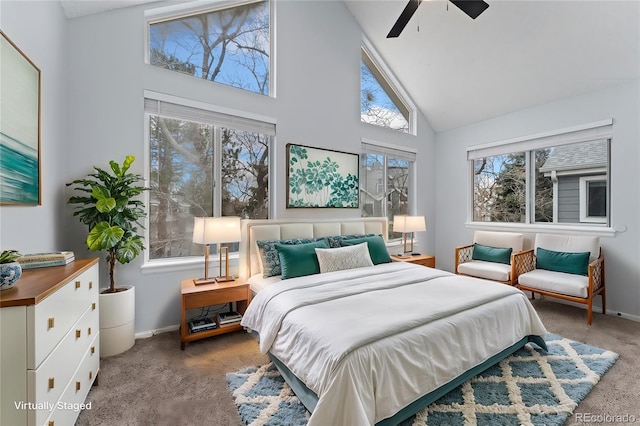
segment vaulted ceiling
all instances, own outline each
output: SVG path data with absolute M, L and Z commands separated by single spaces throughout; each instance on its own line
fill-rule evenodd
M 451 129 L 559 99 L 638 79 L 640 75 L 640 0 L 615 1 L 611 0 L 532 0 L 486 0 L 491 6 L 474 21 L 451 4 L 442 0 L 424 0 L 399 38 L 387 39 L 386 35 L 409 0 L 345 0 L 346 5 L 388 67 L 437 132 Z M 149 0 L 105 1 L 63 1 L 62 5 L 68 18 L 143 2 Z

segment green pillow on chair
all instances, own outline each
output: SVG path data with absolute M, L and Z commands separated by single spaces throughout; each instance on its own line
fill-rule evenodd
M 536 268 L 559 272 L 588 276 L 588 269 L 590 252 L 580 252 L 576 253 L 566 252 L 558 252 L 538 247 L 536 253 Z
M 501 248 L 493 247 L 475 243 L 473 248 L 472 259 L 474 260 L 478 260 L 497 263 L 510 264 L 510 261 L 512 252 L 512 248 Z

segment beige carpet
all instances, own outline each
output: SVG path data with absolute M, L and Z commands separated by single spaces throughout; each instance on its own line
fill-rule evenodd
M 102 360 L 99 384 L 91 390 L 87 402 L 91 401 L 91 410 L 85 410 L 80 415 L 76 425 L 204 425 L 229 426 L 241 424 L 226 384 L 225 374 L 249 366 L 267 363 L 267 357 L 259 353 L 257 343 L 253 337 L 243 332 L 220 336 L 188 344 L 185 351 L 181 351 L 178 331 L 161 334 L 148 339 L 138 340 L 133 348 L 124 354 Z M 566 424 L 586 424 L 576 414 L 634 415 L 640 423 L 640 323 L 613 316 L 594 315 L 593 326 L 587 326 L 585 310 L 545 300 L 536 300 L 534 304 L 549 331 L 571 339 L 617 352 L 621 357 L 595 388 L 577 408 L 573 417 Z

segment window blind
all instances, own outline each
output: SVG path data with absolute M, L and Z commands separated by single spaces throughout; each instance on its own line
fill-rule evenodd
M 470 160 L 504 154 L 528 151 L 587 141 L 611 138 L 613 133 L 613 120 L 609 119 L 580 126 L 512 139 L 508 140 L 473 146 L 467 148 L 467 159 Z
M 368 154 L 374 154 L 387 156 L 393 158 L 405 160 L 415 162 L 416 158 L 416 153 L 411 151 L 405 150 L 399 148 L 368 142 L 362 141 L 361 146 L 362 152 Z
M 274 137 L 276 133 L 276 128 L 275 124 L 211 110 L 204 109 L 150 98 L 145 98 L 144 107 L 146 113 L 159 115 L 164 117 L 194 122 L 213 125 L 231 129 L 259 133 Z

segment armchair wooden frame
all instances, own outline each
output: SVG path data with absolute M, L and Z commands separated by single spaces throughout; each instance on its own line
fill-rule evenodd
M 596 295 L 601 295 L 602 301 L 602 313 L 606 315 L 605 265 L 602 250 L 600 250 L 599 257 L 591 262 L 588 266 L 588 278 L 587 297 L 583 298 L 530 287 L 518 283 L 518 277 L 522 274 L 536 269 L 536 264 L 534 250 L 532 249 L 515 254 L 512 260 L 512 267 L 515 267 L 515 283 L 517 283 L 518 288 L 524 291 L 531 291 L 533 300 L 535 293 L 587 305 L 587 320 L 589 325 L 592 325 L 593 299 Z
M 455 248 L 455 265 L 454 270 L 456 274 L 469 276 L 469 275 L 458 272 L 458 266 L 463 263 L 471 261 L 472 259 L 474 244 L 468 244 L 470 245 L 460 246 Z M 512 253 L 510 262 L 511 266 L 511 270 L 510 274 L 511 280 L 505 281 L 497 281 L 509 285 L 515 285 L 517 282 L 517 277 L 515 276 L 514 257 L 516 254 L 523 253 L 521 252 L 517 253 Z

